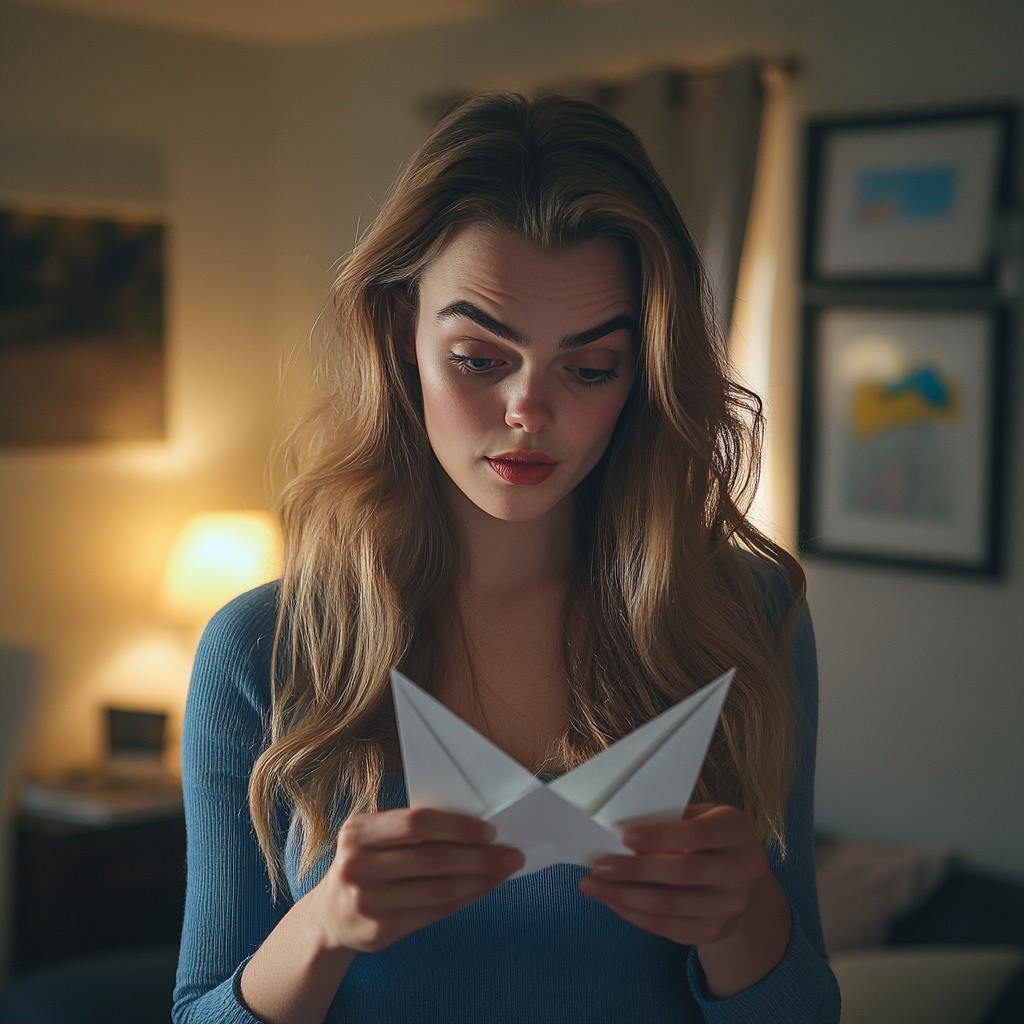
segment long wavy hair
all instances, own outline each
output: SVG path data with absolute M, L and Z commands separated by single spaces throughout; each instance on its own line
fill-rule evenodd
M 620 246 L 638 282 L 640 322 L 637 378 L 604 457 L 577 489 L 574 563 L 563 615 L 568 724 L 551 756 L 556 767 L 569 770 L 734 665 L 738 671 L 694 796 L 749 809 L 762 841 L 783 844 L 782 815 L 792 772 L 795 718 L 788 640 L 805 581 L 796 560 L 750 525 L 745 515 L 757 481 L 762 424 L 760 400 L 729 378 L 700 258 L 679 213 L 635 134 L 600 109 L 580 100 L 498 94 L 469 99 L 437 125 L 388 193 L 372 226 L 347 257 L 332 290 L 321 371 L 322 398 L 293 439 L 298 469 L 280 498 L 286 553 L 276 640 L 269 741 L 252 772 L 249 793 L 256 833 L 275 884 L 283 879 L 279 809 L 296 814 L 303 838 L 298 870 L 306 871 L 331 842 L 342 812 L 376 809 L 382 779 L 397 757 L 388 670 L 399 665 L 429 691 L 444 677 L 460 550 L 439 467 L 424 429 L 417 371 L 400 357 L 400 325 L 415 316 L 418 282 L 426 267 L 467 224 L 484 223 L 550 249 L 604 237 Z

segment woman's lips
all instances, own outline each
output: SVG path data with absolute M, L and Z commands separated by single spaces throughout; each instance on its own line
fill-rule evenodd
M 531 486 L 544 482 L 555 470 L 557 463 L 544 453 L 535 451 L 513 451 L 486 458 L 491 468 L 505 481 L 514 485 Z

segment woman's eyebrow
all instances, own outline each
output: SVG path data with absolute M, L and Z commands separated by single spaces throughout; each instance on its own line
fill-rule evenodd
M 458 300 L 441 309 L 437 314 L 437 320 L 441 322 L 459 317 L 464 317 L 496 336 L 519 346 L 524 346 L 526 342 L 518 331 L 488 314 L 472 303 L 465 300 Z
M 525 347 L 527 342 L 518 331 L 482 310 L 474 304 L 466 300 L 458 300 L 446 306 L 437 313 L 437 320 L 441 322 L 463 316 L 490 333 L 521 347 Z M 638 326 L 634 318 L 628 315 L 621 314 L 605 322 L 581 333 L 567 335 L 561 339 L 558 346 L 560 350 L 577 348 L 586 345 L 618 330 L 626 329 L 634 339 L 638 333 Z
M 559 343 L 559 349 L 572 349 L 588 344 L 616 331 L 623 329 L 629 331 L 633 340 L 638 337 L 638 326 L 634 318 L 625 314 L 621 314 L 595 327 L 583 332 L 563 337 Z

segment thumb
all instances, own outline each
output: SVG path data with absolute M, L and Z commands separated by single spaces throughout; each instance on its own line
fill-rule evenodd
M 682 820 L 686 820 L 701 816 L 711 810 L 715 805 L 711 803 L 708 802 L 704 803 L 692 803 L 688 804 L 682 815 Z

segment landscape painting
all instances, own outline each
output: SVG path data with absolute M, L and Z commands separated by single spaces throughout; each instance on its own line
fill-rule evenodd
M 165 226 L 151 219 L 93 217 L 11 206 L 0 210 L 0 444 L 12 446 L 148 440 L 164 438 Z

